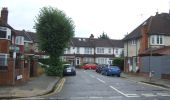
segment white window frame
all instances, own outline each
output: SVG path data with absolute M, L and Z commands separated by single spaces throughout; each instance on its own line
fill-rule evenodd
M 164 45 L 164 35 L 151 35 L 150 38 L 150 45 Z
M 79 54 L 80 54 L 80 47 L 77 47 L 76 49 L 76 53 Z
M 2 31 L 6 32 L 6 34 L 5 38 L 0 38 L 0 39 L 4 39 L 11 40 L 11 29 L 4 27 L 0 27 L 0 31 Z
M 93 48 L 83 48 L 85 49 L 84 53 L 87 54 L 93 54 L 92 49 Z
M 7 61 L 9 57 L 9 54 L 0 53 L 0 67 L 3 66 L 8 66 L 8 61 Z M 4 60 L 1 60 L 2 59 Z
M 24 45 L 24 37 L 22 36 L 16 36 L 15 44 L 20 45 Z
M 111 54 L 111 48 L 109 48 L 108 51 L 109 54 Z
M 131 44 L 134 45 L 136 45 L 137 42 L 134 38 L 132 41 L 131 39 Z
M 97 50 L 97 54 L 104 54 L 104 48 L 102 47 L 98 47 Z

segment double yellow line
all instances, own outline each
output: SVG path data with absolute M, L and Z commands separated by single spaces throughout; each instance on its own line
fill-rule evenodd
M 54 91 L 51 93 L 40 96 L 37 97 L 45 97 L 53 95 L 59 93 L 62 89 L 66 80 L 67 79 L 64 78 L 60 79 L 60 80 L 55 87 Z
M 56 88 L 53 93 L 59 93 L 62 89 L 66 79 L 64 78 L 62 78 L 57 85 Z

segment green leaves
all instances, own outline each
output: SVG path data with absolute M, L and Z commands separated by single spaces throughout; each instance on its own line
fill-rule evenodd
M 75 27 L 72 20 L 62 11 L 56 8 L 48 7 L 43 7 L 40 11 L 38 17 L 36 17 L 35 28 L 38 36 L 39 44 L 40 47 L 42 51 L 45 51 L 49 56 L 50 54 L 50 58 L 54 58 L 58 59 L 62 54 L 64 49 L 67 45 L 70 40 L 74 35 L 74 27 Z M 51 63 L 51 65 L 55 65 L 53 64 Z
M 100 37 L 97 38 L 101 39 L 109 39 L 109 37 L 107 36 L 108 35 L 103 32 L 101 36 L 100 34 Z

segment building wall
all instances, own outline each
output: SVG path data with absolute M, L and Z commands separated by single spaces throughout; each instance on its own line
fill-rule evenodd
M 1 40 L 0 38 L 0 53 L 9 53 L 9 51 L 10 41 L 8 40 L 3 39 Z
M 170 44 L 170 36 L 165 36 L 164 39 L 165 46 L 169 46 Z
M 128 57 L 130 57 L 138 55 L 139 51 L 140 44 L 140 40 L 138 39 L 136 43 L 136 45 L 132 45 L 131 41 L 128 41 L 128 45 L 127 47 L 127 42 L 124 42 L 124 56 L 127 57 L 127 50 L 128 52 Z

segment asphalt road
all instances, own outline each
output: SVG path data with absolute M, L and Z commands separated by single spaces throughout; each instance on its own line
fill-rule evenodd
M 59 100 L 170 100 L 170 90 L 167 90 L 162 88 L 156 87 L 149 85 L 141 83 L 138 83 L 134 81 L 119 77 L 108 76 L 104 76 L 95 72 L 94 70 L 77 70 L 77 75 L 75 76 L 69 76 L 65 77 L 65 81 L 60 92 L 59 93 L 55 93 L 46 97 L 44 97 L 44 99 Z

